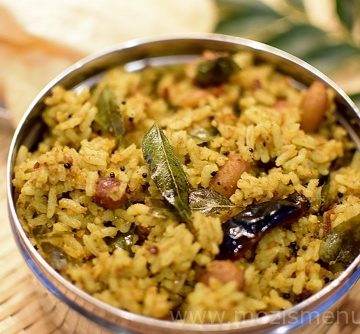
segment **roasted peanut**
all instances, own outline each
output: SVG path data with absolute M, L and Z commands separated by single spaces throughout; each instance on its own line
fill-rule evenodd
M 304 95 L 301 103 L 300 108 L 302 112 L 301 119 L 301 127 L 305 132 L 310 133 L 316 131 L 320 126 L 324 118 L 325 113 L 327 110 L 329 102 L 325 84 L 319 81 L 313 82 Z
M 210 181 L 209 188 L 229 198 L 235 191 L 237 186 L 237 182 L 243 173 L 244 172 L 249 170 L 251 165 L 243 160 L 240 154 L 236 153 L 230 153 L 227 161 L 218 171 L 215 177 Z
M 225 284 L 231 281 L 236 282 L 237 288 L 240 292 L 244 287 L 244 273 L 242 269 L 237 266 L 234 262 L 230 261 L 219 261 L 217 260 L 210 263 L 205 270 L 200 278 L 200 281 L 208 286 L 210 278 L 213 278 Z

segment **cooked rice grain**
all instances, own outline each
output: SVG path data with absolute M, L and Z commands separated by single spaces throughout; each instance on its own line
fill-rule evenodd
M 329 175 L 332 205 L 327 214 L 333 227 L 360 213 L 360 155 L 356 154 L 351 164 L 332 171 L 333 164 L 350 152 L 354 146 L 334 117 L 335 104 L 331 101 L 324 121 L 317 133 L 309 134 L 300 129 L 302 91 L 292 85 L 291 79 L 268 64 L 255 64 L 251 53 L 242 52 L 232 56 L 240 70 L 225 83 L 217 87 L 199 88 L 193 84 L 197 65 L 151 68 L 129 73 L 120 68 L 109 70 L 93 90 L 73 91 L 56 86 L 46 101 L 43 118 L 49 129 L 35 151 L 30 151 L 22 145 L 17 154 L 13 184 L 17 196 L 17 213 L 32 242 L 49 262 L 58 265 L 56 255 L 47 253 L 44 247 L 50 243 L 66 260 L 66 266 L 56 266 L 61 274 L 81 289 L 114 306 L 151 317 L 170 318 L 196 323 L 237 321 L 288 308 L 321 289 L 335 275 L 319 262 L 319 248 L 324 232 L 323 218 L 319 212 L 322 202 L 322 179 Z M 290 226 L 274 228 L 262 237 L 252 257 L 238 259 L 235 264 L 244 274 L 245 288 L 238 292 L 235 282 L 222 283 L 212 277 L 206 286 L 199 278 L 207 265 L 217 257 L 223 237 L 222 216 L 193 213 L 191 225 L 183 223 L 169 206 L 164 203 L 160 192 L 152 180 L 141 150 L 142 137 L 155 121 L 162 127 L 182 165 L 192 188 L 208 188 L 212 178 L 227 162 L 229 152 L 236 152 L 252 167 L 242 174 L 230 201 L 240 210 L 253 203 L 281 199 L 296 191 L 307 197 L 311 204 L 310 213 Z M 96 102 L 102 89 L 107 86 L 115 93 L 126 132 L 119 140 L 110 133 L 103 133 L 96 122 L 97 110 Z M 128 199 L 118 208 L 107 208 L 92 200 L 100 177 L 115 178 L 119 183 L 110 200 L 119 200 L 124 196 Z M 199 144 L 193 134 L 194 129 L 209 131 L 209 138 Z

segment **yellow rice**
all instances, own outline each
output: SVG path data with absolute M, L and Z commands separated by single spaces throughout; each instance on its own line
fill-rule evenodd
M 115 68 L 106 73 L 94 90 L 86 89 L 78 93 L 58 86 L 46 100 L 43 118 L 50 129 L 33 152 L 23 146 L 18 151 L 13 184 L 18 197 L 16 205 L 18 216 L 35 247 L 47 258 L 41 246 L 44 241 L 64 251 L 68 262 L 59 272 L 75 285 L 97 298 L 122 309 L 152 317 L 169 319 L 175 318 L 190 322 L 229 322 L 286 309 L 323 288 L 326 283 L 334 278 L 334 274 L 319 264 L 319 251 L 323 230 L 322 219 L 316 214 L 321 204 L 321 177 L 329 174 L 332 163 L 354 147 L 345 130 L 334 121 L 335 103 L 330 103 L 324 122 L 315 134 L 307 134 L 300 127 L 300 104 L 304 92 L 292 84 L 291 78 L 278 72 L 271 64 L 255 64 L 252 53 L 242 52 L 233 56 L 240 69 L 221 89 L 199 89 L 192 84 L 196 65 L 191 64 L 177 68 L 149 68 L 128 74 L 121 68 Z M 228 150 L 239 152 L 244 160 L 254 165 L 273 163 L 268 170 L 251 170 L 243 173 L 230 200 L 241 209 L 254 203 L 283 198 L 296 191 L 307 197 L 311 204 L 311 212 L 288 228 L 276 227 L 265 235 L 258 244 L 253 262 L 243 259 L 236 261 L 236 265 L 244 270 L 245 288 L 239 292 L 234 282 L 224 284 L 213 278 L 208 285 L 198 281 L 199 272 L 215 259 L 223 237 L 220 216 L 192 213 L 193 230 L 181 222 L 175 213 L 168 209 L 154 207 L 144 196 L 161 199 L 161 195 L 151 178 L 141 150 L 142 137 L 155 121 L 162 128 L 183 165 L 192 188 L 208 187 L 214 173 L 226 163 Z M 360 158 L 356 153 L 352 163 L 331 174 L 331 195 L 343 194 L 331 213 L 333 227 L 360 213 Z M 112 135 L 101 135 L 93 125 L 97 110 L 95 98 L 106 85 L 115 92 L 128 130 L 119 146 Z M 104 208 L 93 201 L 99 176 L 108 176 L 113 172 L 121 185 L 114 196 L 122 197 L 126 191 L 131 197 L 131 204 L 112 210 Z M 133 245 L 130 252 L 120 248 L 112 249 L 107 241 L 119 234 L 129 232 L 135 226 L 148 230 L 148 235 L 142 244 Z M 199 144 L 191 134 L 195 128 L 215 127 L 219 133 L 205 145 Z M 299 246 L 297 254 L 293 254 L 290 245 L 293 241 Z M 41 227 L 48 229 L 38 237 L 33 232 Z M 275 107 L 278 100 L 287 102 L 282 108 Z M 71 169 L 63 168 L 67 161 L 71 161 Z M 154 245 L 158 248 L 156 254 L 149 249 Z M 239 111 L 234 120 L 234 106 Z

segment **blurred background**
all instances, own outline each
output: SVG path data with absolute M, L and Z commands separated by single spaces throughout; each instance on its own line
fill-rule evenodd
M 264 42 L 289 52 L 308 62 L 322 71 L 335 81 L 360 105 L 360 0 L 264 0 L 260 1 L 242 0 L 222 0 L 216 2 L 219 12 L 219 17 L 215 28 L 216 32 L 247 37 Z
M 272 45 L 296 55 L 324 72 L 340 85 L 353 99 L 359 105 L 360 99 L 360 0 L 171 0 L 138 0 L 134 1 L 120 0 L 54 0 L 50 1 L 38 0 L 0 0 L 0 105 L 9 111 L 1 115 L 7 117 L 15 125 L 31 101 L 45 84 L 71 64 L 89 54 L 123 41 L 133 38 L 155 36 L 161 34 L 199 32 L 214 32 L 250 38 Z
M 360 105 L 360 0 L 171 0 L 138 0 L 134 1 L 120 0 L 54 0 L 50 1 L 38 0 L 0 0 L 0 105 L 8 110 L 7 114 L 1 113 L 15 125 L 31 101 L 43 86 L 69 65 L 87 55 L 120 42 L 134 38 L 152 36 L 163 34 L 197 32 L 214 32 L 246 37 L 267 43 L 289 52 L 310 63 L 331 77 L 353 98 L 356 103 Z

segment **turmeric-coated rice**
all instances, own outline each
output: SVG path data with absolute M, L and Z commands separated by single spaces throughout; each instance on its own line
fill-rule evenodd
M 237 321 L 289 308 L 317 292 L 342 272 L 349 263 L 339 249 L 330 249 L 326 238 L 331 233 L 341 235 L 341 228 L 360 214 L 360 158 L 345 130 L 336 122 L 333 92 L 317 80 L 306 89 L 271 64 L 255 60 L 251 53 L 245 52 L 229 55 L 206 51 L 200 59 L 188 64 L 145 68 L 134 72 L 128 72 L 123 68 L 115 68 L 107 72 L 95 86 L 78 91 L 55 87 L 47 100 L 42 116 L 48 130 L 33 151 L 22 145 L 17 155 L 13 184 L 17 198 L 16 207 L 19 218 L 34 246 L 57 271 L 76 286 L 103 301 L 122 309 L 160 319 L 207 323 Z M 257 224 L 264 224 L 268 230 L 240 237 L 246 242 L 228 255 L 222 252 L 235 243 L 227 243 L 227 224 L 245 224 L 240 214 L 277 205 L 281 219 L 275 222 L 267 216 Z M 299 215 L 290 219 L 282 211 L 288 203 Z M 302 204 L 292 199 L 295 195 Z

